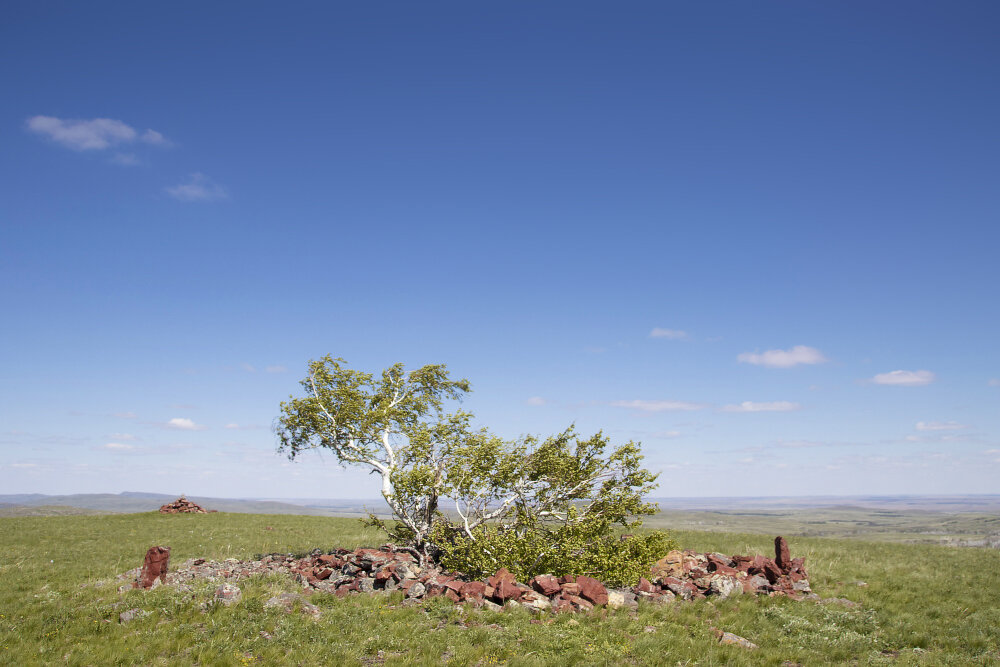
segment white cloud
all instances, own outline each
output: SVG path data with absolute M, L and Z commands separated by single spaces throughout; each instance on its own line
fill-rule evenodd
M 724 406 L 720 409 L 725 412 L 784 412 L 799 410 L 802 406 L 798 403 L 786 401 L 766 402 L 761 402 L 745 401 L 737 405 L 733 404 Z
M 167 423 L 168 427 L 181 430 L 203 430 L 207 427 L 194 423 L 191 419 L 185 418 L 172 418 Z
M 283 373 L 288 371 L 287 367 L 283 365 L 270 365 L 265 368 L 265 372 L 270 373 Z
M 943 431 L 960 430 L 968 428 L 969 426 L 952 421 L 946 422 L 925 422 L 921 421 L 916 423 L 915 428 L 919 431 Z
M 224 428 L 233 430 L 237 430 L 241 428 L 239 424 L 235 423 L 228 423 L 230 424 L 226 424 Z
M 77 151 L 96 150 L 103 150 L 115 145 L 131 143 L 138 139 L 146 143 L 162 145 L 168 143 L 161 133 L 148 129 L 140 135 L 135 129 L 122 121 L 108 118 L 82 119 L 62 119 L 48 116 L 38 115 L 27 119 L 26 126 L 32 132 L 42 135 L 63 146 Z
M 875 375 L 870 381 L 876 384 L 883 385 L 908 386 L 922 386 L 927 385 L 933 382 L 935 378 L 935 373 L 925 370 L 912 371 L 900 370 L 897 370 L 889 372 Z
M 985 450 L 985 452 L 984 453 L 989 455 L 1000 454 L 1000 449 L 991 449 L 989 450 Z
M 688 333 L 682 330 L 677 330 L 662 328 L 653 328 L 649 335 L 652 338 L 665 338 L 671 340 L 679 340 L 688 338 Z
M 788 350 L 769 350 L 762 353 L 740 353 L 737 358 L 739 362 L 775 368 L 787 368 L 802 364 L 807 365 L 823 363 L 829 361 L 820 351 L 814 348 L 802 345 L 798 345 Z
M 667 400 L 633 400 L 629 401 L 615 401 L 611 402 L 611 406 L 635 409 L 650 412 L 681 411 L 692 411 L 704 409 L 705 405 L 690 402 Z
M 20 468 L 25 469 L 36 468 L 40 467 L 39 464 L 33 463 L 13 463 L 8 466 L 14 468 Z
M 549 402 L 544 398 L 539 396 L 535 396 L 527 399 L 525 404 L 532 406 L 544 406 Z
M 108 451 L 121 452 L 130 452 L 135 450 L 136 448 L 134 445 L 114 442 L 109 442 L 100 448 Z
M 154 145 L 165 145 L 169 143 L 162 134 L 152 129 L 147 129 L 139 138 L 142 142 Z
M 179 201 L 192 202 L 219 201 L 228 198 L 228 194 L 224 188 L 201 173 L 192 173 L 187 180 L 175 186 L 165 188 L 166 192 Z

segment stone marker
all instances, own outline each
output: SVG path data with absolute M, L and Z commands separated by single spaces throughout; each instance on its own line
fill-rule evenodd
M 781 536 L 777 536 L 774 541 L 775 549 L 775 561 L 778 566 L 783 572 L 787 573 L 791 566 L 791 560 L 789 547 L 786 540 Z
M 145 556 L 141 571 L 137 579 L 133 584 L 133 588 L 149 589 L 153 587 L 155 581 L 159 579 L 161 583 L 165 583 L 168 570 L 170 551 L 170 547 L 154 546 L 149 549 Z

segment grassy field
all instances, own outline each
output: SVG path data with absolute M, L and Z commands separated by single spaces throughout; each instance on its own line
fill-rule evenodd
M 403 606 L 398 593 L 341 599 L 318 593 L 310 599 L 324 611 L 318 619 L 264 608 L 264 601 L 279 592 L 296 590 L 296 584 L 279 576 L 242 581 L 243 599 L 229 608 L 211 603 L 213 585 L 206 583 L 184 592 L 165 587 L 119 595 L 114 576 L 140 564 L 146 548 L 156 544 L 170 545 L 175 564 L 189 558 L 247 558 L 259 553 L 381 544 L 382 538 L 352 519 L 245 514 L 167 515 L 147 514 L 0 518 L 0 664 L 134 665 L 413 664 L 497 665 L 600 664 L 708 665 L 859 664 L 1000 665 L 1000 551 L 821 538 L 792 538 L 792 556 L 806 556 L 814 591 L 825 597 L 844 597 L 862 604 L 858 608 L 765 598 L 641 606 L 638 612 L 600 610 L 589 615 L 533 615 L 525 611 L 481 612 L 454 606 L 441 598 L 419 607 Z M 770 553 L 773 535 L 680 531 L 674 534 L 683 547 L 732 553 Z M 736 633 L 760 645 L 756 650 L 718 645 L 713 628 Z M 120 612 L 136 608 L 148 613 L 125 624 L 118 622 Z
M 652 528 L 685 529 L 719 532 L 771 532 L 788 536 L 848 538 L 905 543 L 940 544 L 950 546 L 984 546 L 1000 544 L 1000 514 L 995 513 L 881 509 L 849 506 L 834 506 L 804 509 L 752 509 L 705 511 L 665 509 L 645 520 L 645 525 Z

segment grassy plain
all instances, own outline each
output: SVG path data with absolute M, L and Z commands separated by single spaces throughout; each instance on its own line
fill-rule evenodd
M 318 593 L 310 599 L 324 611 L 318 619 L 264 608 L 263 602 L 278 592 L 297 590 L 294 582 L 274 575 L 241 582 L 243 600 L 229 608 L 210 602 L 214 586 L 204 583 L 185 593 L 168 587 L 118 594 L 114 576 L 140 564 L 146 548 L 155 544 L 171 545 L 173 563 L 190 558 L 247 558 L 262 552 L 291 552 L 381 544 L 382 538 L 353 519 L 245 514 L 173 515 L 145 514 L 0 518 L 0 664 L 143 665 L 329 665 L 352 664 L 557 665 L 602 664 L 701 665 L 863 664 L 1000 665 L 1000 551 L 806 537 L 790 539 L 793 556 L 806 556 L 814 590 L 824 597 L 842 597 L 861 603 L 857 608 L 766 598 L 739 597 L 724 601 L 641 606 L 638 612 L 600 610 L 588 615 L 533 615 L 523 610 L 479 613 L 439 599 L 418 607 L 404 606 L 398 593 L 341 599 Z M 733 553 L 771 553 L 773 535 L 676 530 L 673 534 L 684 547 Z M 736 633 L 760 645 L 754 650 L 717 644 L 713 628 Z M 127 623 L 118 623 L 119 612 L 136 608 L 148 613 Z

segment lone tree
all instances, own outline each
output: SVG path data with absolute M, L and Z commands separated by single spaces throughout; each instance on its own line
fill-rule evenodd
M 628 556 L 630 562 L 609 568 L 629 579 L 634 573 L 633 561 L 647 559 L 646 551 L 669 548 L 662 532 L 612 546 L 608 539 L 615 524 L 636 527 L 635 515 L 652 514 L 657 508 L 641 498 L 655 487 L 655 476 L 640 467 L 642 456 L 637 443 L 629 442 L 606 453 L 610 441 L 600 433 L 584 440 L 571 429 L 543 440 L 531 437 L 509 442 L 471 425 L 472 414 L 463 410 L 445 411 L 445 400 L 458 400 L 471 389 L 468 380 L 451 380 L 444 365 L 427 365 L 407 373 L 399 363 L 376 375 L 347 368 L 345 360 L 328 356 L 309 364 L 307 377 L 300 382 L 306 396 L 283 402 L 275 427 L 280 450 L 293 459 L 305 450 L 331 450 L 341 464 L 364 467 L 381 476 L 381 492 L 398 524 L 391 528 L 372 518 L 394 538 L 408 541 L 426 557 L 437 556 L 453 567 L 485 572 L 503 565 L 520 574 L 556 570 L 559 563 L 593 559 L 598 549 L 606 560 Z

